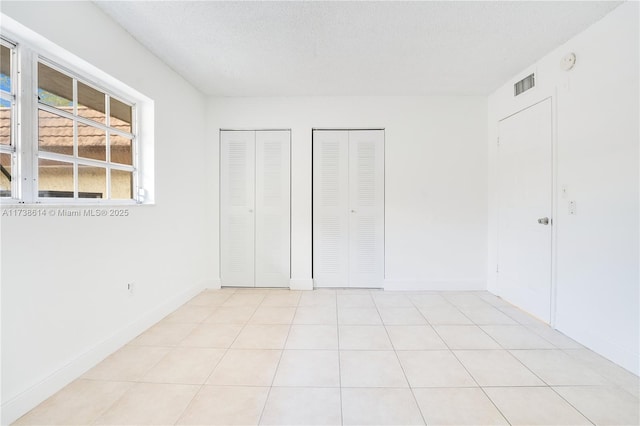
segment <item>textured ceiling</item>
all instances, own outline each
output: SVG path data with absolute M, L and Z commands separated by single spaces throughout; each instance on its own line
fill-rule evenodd
M 97 5 L 149 49 L 201 91 L 209 95 L 234 96 L 478 94 L 488 94 L 515 74 L 596 21 L 617 6 L 618 2 L 312 2 L 96 1 Z

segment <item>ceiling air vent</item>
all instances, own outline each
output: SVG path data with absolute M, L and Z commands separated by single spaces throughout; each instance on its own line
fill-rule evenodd
M 535 85 L 535 77 L 534 73 L 533 73 L 528 76 L 514 84 L 514 96 L 517 96 L 530 89 L 534 87 Z

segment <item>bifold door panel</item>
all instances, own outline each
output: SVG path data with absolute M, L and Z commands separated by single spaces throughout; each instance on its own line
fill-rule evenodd
M 350 207 L 349 218 L 349 278 L 352 286 L 365 287 L 383 287 L 384 272 L 384 131 L 349 131 L 349 201 Z
M 315 285 L 320 286 L 348 287 L 349 232 L 349 190 L 348 186 L 349 170 L 349 144 L 348 131 L 314 131 L 313 137 L 313 274 Z
M 290 131 L 220 131 L 220 243 L 221 281 L 224 286 L 269 287 L 288 287 L 290 274 Z
M 255 175 L 255 132 L 223 131 L 221 135 L 220 146 L 220 235 L 221 279 L 223 285 L 236 286 L 254 286 L 254 269 L 255 203 L 254 189 Z
M 313 135 L 313 272 L 314 282 L 317 287 L 382 287 L 384 278 L 384 130 L 314 130 Z
M 256 205 L 255 262 L 256 286 L 276 287 L 289 287 L 290 269 L 290 131 L 258 131 L 256 135 L 256 194 L 255 199 Z

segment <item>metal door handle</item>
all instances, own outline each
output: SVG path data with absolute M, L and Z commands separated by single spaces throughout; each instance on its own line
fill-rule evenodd
M 551 222 L 550 221 L 548 217 L 538 218 L 538 223 L 543 225 L 547 225 Z

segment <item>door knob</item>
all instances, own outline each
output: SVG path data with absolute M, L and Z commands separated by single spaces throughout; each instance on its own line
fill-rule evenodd
M 538 223 L 543 225 L 547 225 L 551 222 L 550 221 L 548 217 L 538 218 Z

